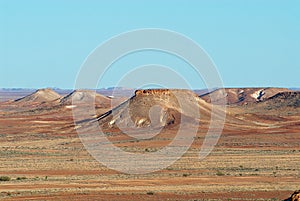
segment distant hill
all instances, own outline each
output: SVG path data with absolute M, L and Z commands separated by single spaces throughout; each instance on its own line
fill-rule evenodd
M 271 97 L 281 92 L 289 92 L 290 90 L 286 88 L 227 88 L 223 90 L 219 89 L 218 89 L 209 93 L 199 96 L 207 102 L 210 103 L 212 102 L 211 97 L 212 96 L 216 98 L 215 100 L 215 104 L 219 104 L 221 103 L 217 100 L 223 100 L 221 99 L 225 97 L 227 100 L 227 105 L 242 105 L 252 103 L 260 102 L 266 100 Z
M 106 89 L 97 89 L 96 92 L 106 96 L 108 96 L 112 97 L 112 96 L 116 98 L 125 97 L 131 97 L 134 93 L 135 89 L 119 88 L 111 88 L 113 87 Z
M 41 103 L 50 102 L 59 101 L 59 100 L 61 97 L 58 93 L 49 88 L 45 88 L 47 89 L 41 89 L 37 90 L 34 92 L 22 98 L 16 99 L 15 102 L 22 103 Z
M 292 92 L 281 92 L 269 98 L 261 104 L 264 105 L 270 109 L 282 108 L 287 107 L 291 107 L 295 108 L 300 107 L 300 91 L 298 92 L 294 91 Z
M 31 89 L 0 89 L 0 102 L 4 102 L 6 101 L 20 99 L 22 97 L 24 97 L 32 93 L 37 90 Z
M 90 102 L 95 101 L 95 105 L 99 107 L 110 107 L 111 101 L 111 99 L 105 96 L 99 94 L 94 91 L 90 90 L 74 90 L 73 92 L 64 97 L 60 100 L 60 104 L 66 105 L 81 104 L 92 103 Z

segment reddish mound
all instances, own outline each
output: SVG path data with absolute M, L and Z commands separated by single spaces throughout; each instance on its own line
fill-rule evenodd
M 61 99 L 60 102 L 63 105 L 70 105 L 85 104 L 96 103 L 94 104 L 98 107 L 109 108 L 111 103 L 111 99 L 105 96 L 99 94 L 94 91 L 90 90 L 74 90 L 73 92 L 66 96 Z
M 221 104 L 219 100 L 220 100 L 225 97 L 226 97 L 228 106 L 229 105 L 241 105 L 250 103 L 254 103 L 258 102 L 263 101 L 281 92 L 285 92 L 289 91 L 288 89 L 284 88 L 228 88 L 224 89 L 218 89 L 210 93 L 200 96 L 200 97 L 206 101 L 206 102 L 211 103 L 211 96 L 215 96 L 215 104 Z
M 15 100 L 15 102 L 22 103 L 28 103 L 26 104 L 35 103 L 41 103 L 57 101 L 62 97 L 57 93 L 51 89 L 47 88 L 48 89 L 40 89 L 29 95 L 19 99 Z

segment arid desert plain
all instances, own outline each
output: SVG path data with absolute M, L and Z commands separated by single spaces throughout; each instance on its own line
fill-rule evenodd
M 107 93 L 79 90 L 59 93 L 51 89 L 42 89 L 35 91 L 23 91 L 1 90 L 0 115 L 0 200 L 165 200 L 284 200 L 289 198 L 293 192 L 300 189 L 300 91 L 282 88 L 230 88 L 223 90 L 219 89 L 211 92 L 180 90 L 155 89 L 141 90 L 131 93 L 121 89 L 113 97 Z M 96 160 L 85 148 L 77 133 L 77 127 L 84 127 L 88 130 L 90 122 L 96 122 L 101 128 L 109 141 L 127 153 L 155 153 L 169 144 L 175 136 L 181 124 L 187 124 L 181 121 L 183 116 L 192 121 L 198 121 L 196 134 L 191 145 L 181 158 L 169 166 L 157 171 L 144 174 L 129 174 L 111 169 Z M 211 153 L 203 159 L 199 161 L 199 153 L 210 125 L 212 104 L 219 109 L 221 103 L 217 100 L 212 103 L 211 96 L 226 100 L 225 123 L 220 137 Z M 73 115 L 74 108 L 82 108 L 84 114 L 87 100 L 95 102 L 95 114 L 75 125 Z M 138 139 L 124 134 L 118 125 L 140 128 L 140 136 L 149 134 L 150 130 L 161 129 L 160 133 L 146 139 Z M 182 111 L 172 92 L 179 93 L 183 104 L 191 105 L 189 97 L 194 97 L 200 116 L 199 120 L 194 118 L 194 111 Z M 123 167 L 128 163 L 124 161 L 115 165 Z M 196 125 L 183 125 L 191 128 Z M 189 129 L 185 129 L 188 135 Z

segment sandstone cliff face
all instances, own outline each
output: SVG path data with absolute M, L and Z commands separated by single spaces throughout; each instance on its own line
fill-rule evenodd
M 170 90 L 166 89 L 146 89 L 144 90 L 136 90 L 135 92 L 135 96 L 140 96 L 155 95 L 170 95 Z
M 188 93 L 190 95 L 194 95 L 192 96 L 197 97 L 197 94 L 196 94 L 189 90 L 183 89 L 146 89 L 142 90 L 136 90 L 135 92 L 135 96 L 152 96 L 150 95 L 159 96 L 170 96 L 175 93 L 177 94 L 180 93 Z

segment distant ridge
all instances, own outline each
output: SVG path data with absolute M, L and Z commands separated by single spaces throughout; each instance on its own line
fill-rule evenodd
M 45 88 L 47 89 L 39 89 L 34 92 L 33 93 L 26 96 L 22 98 L 16 99 L 15 102 L 22 103 L 43 103 L 48 102 L 59 101 L 59 100 L 61 97 L 58 93 L 53 90 L 49 88 Z
M 210 95 L 211 96 L 215 97 L 214 103 L 216 104 L 220 104 L 218 100 L 223 98 L 226 97 L 227 101 L 227 105 L 242 105 L 252 103 L 260 102 L 266 100 L 271 97 L 281 92 L 289 92 L 290 90 L 286 88 L 226 88 L 223 90 L 218 89 L 209 93 L 205 94 L 201 96 L 199 96 L 207 102 L 210 103 L 212 102 Z
M 290 90 L 295 91 L 300 91 L 300 88 L 290 88 Z

